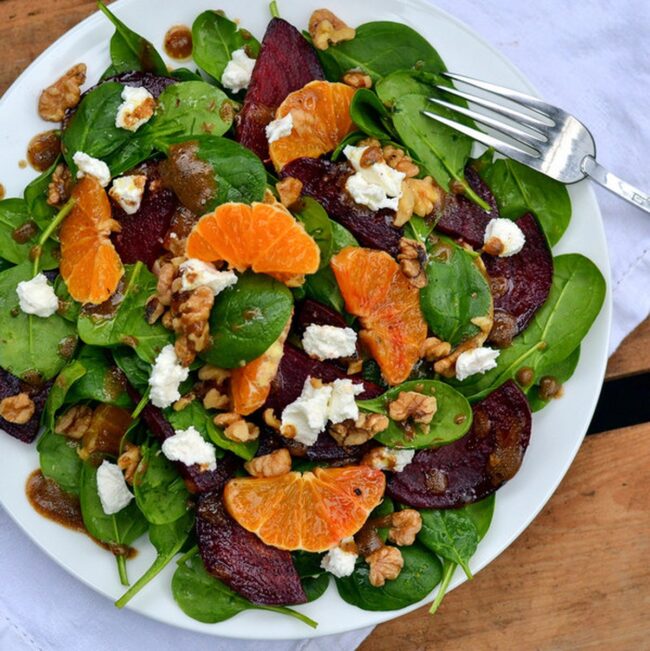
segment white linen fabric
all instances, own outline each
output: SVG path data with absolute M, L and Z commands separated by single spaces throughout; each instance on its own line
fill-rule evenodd
M 650 154 L 650 95 L 647 90 L 650 79 L 650 42 L 643 29 L 650 23 L 650 4 L 645 0 L 620 0 L 614 4 L 606 0 L 572 3 L 556 0 L 526 3 L 509 0 L 493 0 L 489 3 L 472 0 L 437 0 L 440 7 L 467 23 L 516 64 L 531 80 L 546 99 L 571 111 L 591 129 L 598 145 L 601 162 L 624 179 L 650 192 L 650 167 L 645 160 Z M 0 508 L 0 651 L 73 651 L 91 649 L 95 651 L 166 650 L 188 649 L 218 651 L 235 648 L 244 651 L 345 651 L 356 648 L 372 629 L 365 629 L 342 635 L 295 642 L 243 642 L 195 634 L 159 624 L 129 611 L 117 611 L 111 602 L 77 581 L 45 556 Z M 650 216 L 598 189 L 609 244 L 613 273 L 614 318 L 609 352 L 613 352 L 625 335 L 647 316 L 650 309 Z

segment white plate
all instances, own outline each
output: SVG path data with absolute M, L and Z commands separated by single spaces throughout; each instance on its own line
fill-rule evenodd
M 534 416 L 532 440 L 519 474 L 498 492 L 495 516 L 489 532 L 470 564 L 475 574 L 508 547 L 540 511 L 562 479 L 581 444 L 597 400 L 604 375 L 611 314 L 611 299 L 609 292 L 603 309 L 583 344 L 580 363 L 562 398 Z M 25 71 L 0 101 L 0 180 L 7 188 L 7 196 L 19 196 L 35 173 L 18 169 L 17 161 L 25 157 L 26 145 L 34 134 L 50 127 L 37 118 L 36 103 L 39 92 L 73 64 L 82 61 L 88 65 L 88 81 L 93 84 L 109 63 L 108 44 L 113 29 L 104 17 L 95 13 L 58 40 Z M 352 25 L 379 19 L 399 21 L 414 27 L 433 44 L 451 70 L 534 93 L 530 84 L 507 60 L 463 24 L 422 0 L 374 0 L 371 4 L 362 0 L 281 0 L 281 15 L 302 30 L 307 24 L 311 11 L 324 4 Z M 326 635 L 379 623 L 413 610 L 426 601 L 397 612 L 367 612 L 347 604 L 337 596 L 333 583 L 322 598 L 298 609 L 321 623 L 316 631 L 284 616 L 250 610 L 218 625 L 206 625 L 186 617 L 173 600 L 169 586 L 174 564 L 128 604 L 133 610 L 163 622 L 196 631 L 236 638 L 282 639 Z M 38 515 L 28 504 L 24 491 L 25 478 L 39 464 L 35 449 L 7 436 L 0 436 L 0 501 L 12 517 L 47 554 L 86 584 L 113 600 L 122 594 L 113 558 L 83 535 L 68 531 Z M 160 47 L 164 32 L 174 24 L 190 24 L 201 11 L 219 6 L 261 39 L 269 17 L 267 0 L 187 0 L 163 3 L 156 0 L 119 0 L 110 7 L 131 27 Z M 595 262 L 608 280 L 610 275 L 603 226 L 593 191 L 586 182 L 570 187 L 573 209 L 572 223 L 554 253 L 582 252 Z M 130 577 L 137 577 L 154 558 L 146 542 L 141 553 L 129 565 Z M 455 587 L 465 579 L 458 572 L 451 585 Z

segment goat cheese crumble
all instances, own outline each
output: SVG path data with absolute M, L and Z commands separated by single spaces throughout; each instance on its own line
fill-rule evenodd
M 367 147 L 357 147 L 349 145 L 344 148 L 343 153 L 356 171 L 346 180 L 346 188 L 356 203 L 365 205 L 374 211 L 386 208 L 397 211 L 399 200 L 402 195 L 402 182 L 406 175 L 390 167 L 384 162 L 374 163 L 368 167 L 361 167 L 361 159 Z
M 178 461 L 183 463 L 188 466 L 197 464 L 207 471 L 212 471 L 216 469 L 216 454 L 214 445 L 205 440 L 200 433 L 196 430 L 194 426 L 191 426 L 184 430 L 175 430 L 175 434 L 164 441 L 162 445 L 162 451 L 166 458 L 172 461 Z
M 364 391 L 364 386 L 359 383 L 354 383 L 349 379 L 337 379 L 331 384 L 332 392 L 328 406 L 327 414 L 329 421 L 335 424 L 351 419 L 356 420 L 359 416 L 359 409 L 356 403 L 355 397 Z
M 20 308 L 24 313 L 46 318 L 52 315 L 57 311 L 59 304 L 58 298 L 55 293 L 52 287 L 43 273 L 39 273 L 29 281 L 23 281 L 19 282 L 16 288 Z
M 231 59 L 227 64 L 222 75 L 221 80 L 222 86 L 236 93 L 244 89 L 248 88 L 256 61 L 248 56 L 244 48 L 233 51 Z
M 233 271 L 219 271 L 215 269 L 214 265 L 194 258 L 190 258 L 181 264 L 180 268 L 181 274 L 181 286 L 183 291 L 190 291 L 196 289 L 201 286 L 208 286 L 213 292 L 215 296 L 227 288 L 237 283 L 238 277 Z
M 349 576 L 353 573 L 358 555 L 353 552 L 346 551 L 339 546 L 329 550 L 323 557 L 320 564 L 321 568 L 338 578 Z
M 143 196 L 147 179 L 146 175 L 129 175 L 114 179 L 112 186 L 109 191 L 110 196 L 122 209 L 127 215 L 133 215 L 139 210 Z
M 329 325 L 324 325 L 310 324 L 305 330 L 302 340 L 303 348 L 307 354 L 320 360 L 334 359 L 344 357 L 349 357 L 354 355 L 356 351 L 357 334 L 352 328 L 346 327 L 343 328 Z
M 121 469 L 115 464 L 104 460 L 98 468 L 96 477 L 98 494 L 101 504 L 103 510 L 106 515 L 114 514 L 120 511 L 128 505 L 134 497 L 128 488 Z
M 153 117 L 156 104 L 153 96 L 145 87 L 138 87 L 124 86 L 121 95 L 123 101 L 118 108 L 115 121 L 115 127 L 124 129 L 135 132 Z
M 295 430 L 294 440 L 306 446 L 310 446 L 314 444 L 320 432 L 324 430 L 328 420 L 328 408 L 333 389 L 328 385 L 316 386 L 309 376 L 305 381 L 301 394 L 296 400 L 285 407 L 281 417 L 281 431 L 289 427 Z
M 385 447 L 374 448 L 371 460 L 371 466 L 376 469 L 381 470 L 386 470 L 394 472 L 401 472 L 405 469 L 407 465 L 411 463 L 415 454 L 415 450 L 411 449 L 401 449 Z
M 179 385 L 189 377 L 189 369 L 182 366 L 176 354 L 174 346 L 168 343 L 160 352 L 156 358 L 148 382 L 151 388 L 150 395 L 151 402 L 157 407 L 162 408 L 166 408 L 180 398 Z
M 291 112 L 286 115 L 286 116 L 272 121 L 265 127 L 265 131 L 268 142 L 270 144 L 280 139 L 290 135 L 293 129 L 293 120 Z
M 492 218 L 487 225 L 484 237 L 484 245 L 488 245 L 489 241 L 499 240 L 496 242 L 498 253 L 498 257 L 509 257 L 518 253 L 522 250 L 526 241 L 525 236 L 521 229 L 513 220 L 505 218 Z
M 73 163 L 78 167 L 77 178 L 81 178 L 85 176 L 92 176 L 99 182 L 102 187 L 107 187 L 111 180 L 111 174 L 108 165 L 102 161 L 78 150 L 73 156 Z
M 482 374 L 498 366 L 496 360 L 500 355 L 500 351 L 485 347 L 480 347 L 461 353 L 456 361 L 456 377 L 460 382 L 472 375 L 479 373 Z

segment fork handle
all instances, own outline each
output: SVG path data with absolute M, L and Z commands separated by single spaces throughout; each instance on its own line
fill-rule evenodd
M 587 155 L 581 163 L 582 171 L 603 187 L 644 211 L 650 213 L 650 194 L 644 192 L 619 178 L 607 170 L 596 161 L 594 157 Z

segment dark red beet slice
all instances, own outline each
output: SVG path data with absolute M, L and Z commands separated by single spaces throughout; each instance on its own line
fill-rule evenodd
M 4 369 L 0 368 L 0 401 L 25 391 L 34 403 L 35 409 L 33 416 L 24 424 L 11 423 L 0 416 L 0 430 L 4 430 L 9 435 L 26 443 L 30 443 L 34 441 L 38 433 L 40 425 L 40 417 L 53 382 L 46 383 L 39 386 L 33 386 L 21 380 Z
M 286 406 L 297 398 L 301 393 L 305 381 L 309 376 L 320 379 L 326 383 L 332 382 L 337 379 L 349 378 L 355 383 L 360 383 L 364 385 L 365 390 L 358 398 L 363 399 L 368 399 L 381 395 L 384 391 L 381 387 L 363 378 L 359 375 L 347 375 L 345 371 L 331 362 L 312 359 L 302 351 L 289 344 L 285 344 L 283 356 L 276 375 L 272 383 L 271 390 L 265 406 L 273 408 L 278 417 Z
M 295 27 L 281 18 L 273 18 L 268 25 L 252 75 L 242 108 L 236 119 L 236 137 L 239 142 L 250 149 L 265 162 L 269 160 L 268 143 L 265 132 L 266 125 L 274 119 L 276 109 L 290 93 L 301 88 L 311 81 L 324 79 L 324 74 L 315 51 Z
M 513 477 L 518 470 L 529 442 L 531 427 L 531 413 L 527 399 L 514 382 L 510 380 L 473 407 L 474 419 L 472 427 L 465 436 L 450 444 L 438 448 L 422 450 L 416 453 L 413 461 L 402 472 L 393 474 L 388 480 L 387 493 L 401 503 L 417 508 L 456 508 L 480 500 L 496 491 L 501 485 Z
M 280 176 L 298 178 L 303 184 L 303 193 L 318 200 L 332 219 L 338 222 L 350 231 L 362 246 L 384 250 L 396 257 L 399 250 L 399 242 L 403 234 L 402 229 L 392 226 L 394 211 L 386 209 L 374 211 L 363 205 L 356 203 L 346 189 L 344 184 L 353 170 L 347 162 L 334 163 L 325 159 L 299 158 L 287 164 L 282 170 Z
M 227 512 L 223 504 L 220 492 L 213 491 L 200 497 L 198 503 L 196 526 L 199 551 L 206 569 L 236 592 L 255 604 L 266 605 L 288 605 L 305 603 L 307 599 L 289 552 L 268 546 L 256 536 L 239 525 Z
M 502 325 L 491 334 L 491 340 L 498 345 L 508 345 L 512 338 L 524 329 L 537 311 L 546 301 L 552 284 L 553 268 L 552 256 L 545 236 L 533 215 L 529 213 L 515 221 L 525 235 L 526 241 L 521 252 L 509 257 L 499 257 L 483 254 L 482 258 L 491 281 L 495 313 L 495 322 Z
M 485 229 L 490 220 L 499 216 L 496 201 L 489 188 L 483 181 L 473 167 L 469 166 L 465 170 L 466 179 L 474 191 L 492 207 L 491 212 L 486 212 L 471 200 L 462 195 L 449 194 L 446 198 L 444 210 L 437 223 L 436 227 L 440 232 L 455 238 L 461 238 L 476 249 L 483 247 Z
M 156 259 L 163 253 L 163 242 L 179 204 L 175 194 L 161 184 L 157 163 L 146 163 L 133 170 L 133 174 L 145 174 L 148 178 L 140 208 L 136 213 L 129 215 L 114 201 L 110 199 L 113 217 L 121 225 L 121 231 L 112 235 L 112 240 L 123 263 L 130 264 L 141 261 L 151 268 Z
M 294 326 L 298 334 L 302 334 L 308 325 L 312 324 L 321 325 L 327 325 L 344 328 L 348 326 L 345 320 L 339 313 L 324 305 L 311 299 L 306 299 L 301 303 L 294 321 Z

